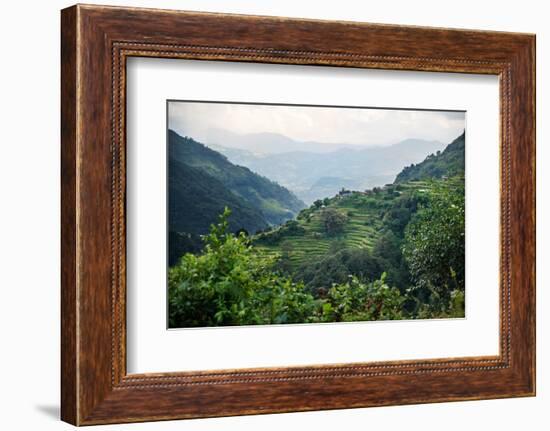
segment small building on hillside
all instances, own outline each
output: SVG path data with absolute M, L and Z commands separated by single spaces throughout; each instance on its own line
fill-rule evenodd
M 347 189 L 343 188 L 339 191 L 338 195 L 341 196 L 348 196 L 352 194 L 353 193 L 349 190 L 345 190 Z

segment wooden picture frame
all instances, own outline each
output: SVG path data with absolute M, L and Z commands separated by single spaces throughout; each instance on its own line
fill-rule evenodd
M 75 425 L 82 425 L 406 404 L 526 396 L 535 395 L 535 35 L 386 25 L 127 8 L 77 5 L 62 11 L 61 41 L 62 201 L 62 232 L 61 419 Z M 500 354 L 496 356 L 274 368 L 128 375 L 126 371 L 125 274 L 125 123 L 126 59 L 132 56 L 404 70 L 454 72 L 498 75 L 500 79 L 501 214 L 500 287 Z

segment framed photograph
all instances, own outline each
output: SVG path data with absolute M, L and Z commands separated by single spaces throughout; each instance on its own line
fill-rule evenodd
M 61 416 L 68 423 L 83 425 L 528 396 L 535 395 L 535 35 L 81 5 L 62 10 L 62 385 Z
M 465 111 L 441 111 L 183 101 L 171 100 L 168 104 L 167 156 L 168 160 L 168 328 L 350 322 L 465 317 Z

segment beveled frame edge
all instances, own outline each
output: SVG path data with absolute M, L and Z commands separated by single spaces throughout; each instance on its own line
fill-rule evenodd
M 339 408 L 534 395 L 535 387 L 535 209 L 534 78 L 535 39 L 532 35 L 260 17 L 78 5 L 62 11 L 62 387 L 61 418 L 75 425 Z M 277 63 L 496 74 L 500 76 L 501 100 L 501 227 L 501 349 L 499 357 L 464 358 L 280 368 L 126 375 L 125 358 L 125 67 L 128 56 L 140 56 Z M 216 30 L 202 31 L 206 23 Z

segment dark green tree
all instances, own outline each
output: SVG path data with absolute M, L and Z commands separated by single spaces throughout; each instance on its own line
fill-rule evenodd
M 321 214 L 321 218 L 327 235 L 332 236 L 342 233 L 348 219 L 348 217 L 343 213 L 334 208 L 330 207 L 324 209 Z
M 405 238 L 403 248 L 403 253 L 408 265 L 414 285 L 412 291 L 422 302 L 431 304 L 431 308 L 435 311 L 447 309 L 452 298 L 452 291 L 464 292 L 465 266 L 465 213 L 464 188 L 452 188 L 443 183 L 434 183 L 428 196 L 429 200 L 427 205 L 419 209 L 405 230 Z

